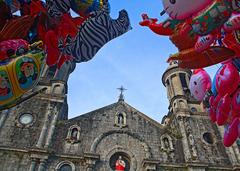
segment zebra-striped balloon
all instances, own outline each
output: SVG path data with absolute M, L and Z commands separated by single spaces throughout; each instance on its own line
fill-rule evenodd
M 81 62 L 85 62 L 93 58 L 98 51 L 107 43 L 111 40 L 125 33 L 131 29 L 130 21 L 128 15 L 128 13 L 124 10 L 123 10 L 119 12 L 119 17 L 116 19 L 112 19 L 109 14 L 109 4 L 105 3 L 102 10 L 94 12 L 94 14 L 90 17 L 82 24 L 81 24 L 77 35 L 72 41 L 68 42 L 66 46 L 62 51 L 62 53 L 72 56 L 75 60 L 75 62 L 79 63 Z

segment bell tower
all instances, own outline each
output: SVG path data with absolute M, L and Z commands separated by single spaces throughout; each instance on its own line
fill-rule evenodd
M 234 166 L 240 161 L 239 152 L 235 143 L 232 148 L 225 148 L 221 142 L 223 133 L 222 128 L 218 127 L 209 120 L 209 117 L 202 107 L 201 103 L 193 98 L 190 93 L 189 86 L 190 79 L 192 72 L 188 69 L 179 68 L 178 63 L 174 61 L 172 61 L 162 77 L 162 81 L 167 89 L 168 98 L 169 102 L 169 113 L 164 117 L 162 122 L 166 127 L 177 135 L 182 143 L 185 161 L 192 164 L 189 165 L 189 170 L 205 171 L 205 167 L 195 167 L 193 163 L 200 163 L 208 165 L 210 163 L 218 163 L 222 165 L 226 165 L 226 160 Z M 222 157 L 224 159 L 220 162 L 217 160 Z
M 203 111 L 201 105 L 200 107 L 200 103 L 195 100 L 191 95 L 190 91 L 188 87 L 189 87 L 190 78 L 192 74 L 191 70 L 187 69 L 180 68 L 178 67 L 178 63 L 176 61 L 172 61 L 167 69 L 164 73 L 162 77 L 162 81 L 164 85 L 167 89 L 167 93 L 169 102 L 169 109 L 171 113 L 176 112 L 180 110 L 185 110 L 183 111 L 189 110 L 192 112 Z

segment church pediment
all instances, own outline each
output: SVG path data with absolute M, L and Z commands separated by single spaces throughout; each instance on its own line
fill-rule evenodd
M 139 111 L 125 102 L 123 101 L 119 101 L 119 102 L 112 104 L 96 110 L 90 112 L 71 119 L 67 121 L 67 124 L 73 123 L 80 122 L 83 120 L 90 120 L 94 122 L 104 122 L 108 120 L 107 124 L 110 124 L 110 118 L 112 122 L 111 125 L 115 127 L 125 128 L 130 126 L 130 128 L 133 123 L 138 123 L 138 125 L 151 125 L 160 129 L 164 129 L 164 126 L 158 122 L 152 119 L 143 113 Z

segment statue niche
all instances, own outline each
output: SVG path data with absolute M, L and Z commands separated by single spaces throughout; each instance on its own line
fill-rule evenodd
M 127 126 L 126 121 L 126 113 L 122 112 L 118 112 L 117 114 L 116 112 L 115 119 L 115 124 L 114 125 L 118 127 L 122 128 Z
M 161 144 L 161 151 L 163 152 L 163 156 L 165 161 L 169 160 L 173 160 L 175 155 L 174 154 L 173 140 L 172 139 L 169 135 L 165 134 L 163 135 L 162 135 L 160 140 Z
M 66 139 L 66 141 L 73 144 L 74 143 L 80 142 L 80 127 L 76 125 L 71 126 L 68 130 L 68 133 Z

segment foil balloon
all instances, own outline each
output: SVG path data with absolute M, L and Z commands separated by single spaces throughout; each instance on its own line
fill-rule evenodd
M 23 53 L 28 51 L 29 47 L 29 45 L 27 41 L 22 39 L 17 39 L 13 40 L 8 40 L 0 42 L 0 61 L 6 60 L 7 59 L 11 57 L 9 56 L 19 55 L 23 54 Z
M 239 118 L 235 118 L 225 129 L 223 142 L 224 146 L 229 147 L 236 141 L 239 135 L 238 136 L 238 131 L 240 123 Z
M 231 111 L 231 99 L 229 95 L 230 94 L 226 94 L 225 96 L 221 98 L 217 106 L 216 115 L 216 120 L 218 125 L 221 126 L 226 124 L 228 120 L 230 111 Z
M 203 9 L 211 3 L 214 1 L 212 0 L 199 0 L 193 3 L 190 1 L 186 0 L 168 1 L 170 0 L 162 0 L 165 11 L 172 19 L 176 19 L 181 20 L 188 18 L 188 17 L 193 15 L 197 13 L 198 12 Z
M 238 89 L 234 94 L 232 100 L 232 109 L 234 112 L 238 112 L 239 118 L 240 116 L 240 88 L 238 88 Z
M 21 97 L 28 91 L 34 87 L 38 82 L 41 72 L 42 69 L 44 65 L 45 53 L 41 50 L 32 50 L 34 51 L 29 51 L 28 53 L 6 61 L 0 63 L 0 110 L 4 109 L 9 108 L 15 105 L 20 101 L 21 101 Z
M 194 98 L 200 101 L 202 101 L 206 93 L 211 87 L 211 79 L 207 72 L 203 69 L 198 69 L 193 71 L 193 75 L 191 76 L 189 85 L 190 91 Z
M 105 44 L 129 31 L 131 28 L 130 20 L 128 14 L 126 10 L 121 10 L 117 19 L 112 19 L 110 15 L 109 3 L 105 3 L 103 8 L 104 9 L 100 11 L 95 15 L 91 16 L 81 25 L 77 35 L 73 39 L 69 38 L 65 46 L 62 50 L 62 54 L 73 57 L 74 61 L 78 63 L 88 61 L 92 59 L 95 55 Z
M 239 44 L 232 36 L 234 32 L 240 28 L 240 22 L 239 7 L 233 8 L 234 2 L 225 0 L 200 0 L 195 3 L 187 0 L 181 0 L 175 1 L 163 0 L 164 9 L 161 14 L 167 13 L 170 18 L 158 24 L 156 18 L 149 18 L 146 13 L 142 15 L 143 20 L 140 25 L 149 27 L 154 32 L 160 35 L 164 35 L 169 36 L 173 44 L 178 48 L 179 52 L 169 57 L 167 61 L 169 62 L 174 60 L 178 62 L 181 68 L 196 69 L 210 66 L 235 57 L 239 50 L 231 44 Z M 225 39 L 226 44 L 222 44 L 222 39 Z M 223 33 L 230 35 L 224 38 Z
M 235 66 L 231 63 L 233 62 L 229 62 L 226 64 L 224 64 L 222 68 L 217 72 L 216 77 L 216 88 L 218 92 L 219 95 L 224 96 L 228 93 L 228 94 L 232 94 L 237 88 L 239 84 L 239 73 Z
M 86 16 L 90 14 L 90 13 L 94 11 L 98 11 L 102 9 L 103 7 L 103 0 L 71 0 L 71 8 L 77 13 L 81 15 Z

